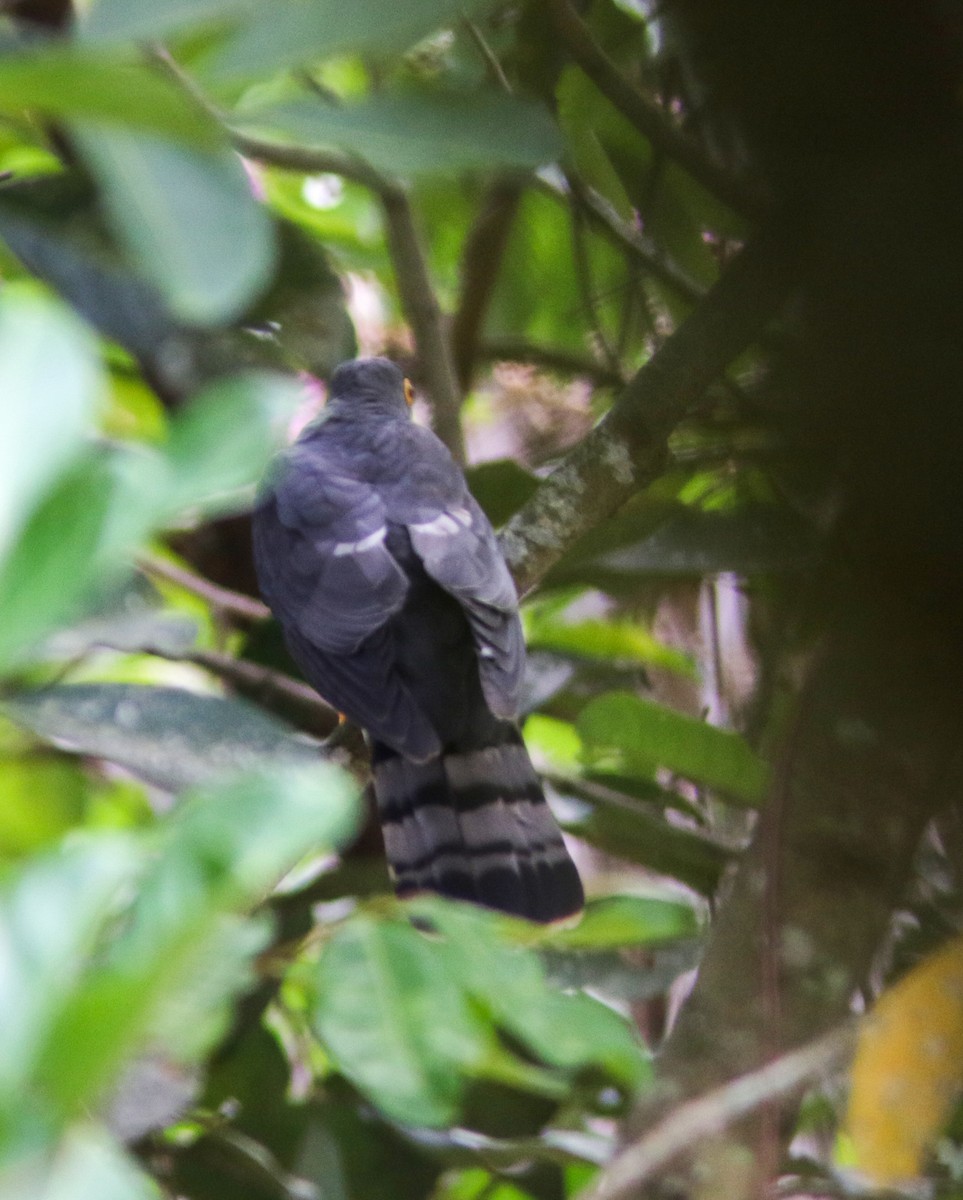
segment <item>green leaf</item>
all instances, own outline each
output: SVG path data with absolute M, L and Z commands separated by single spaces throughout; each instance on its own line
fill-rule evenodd
M 534 494 L 539 482 L 536 476 L 527 471 L 510 458 L 480 464 L 469 469 L 466 473 L 470 490 L 496 528 L 505 523 Z
M 71 619 L 91 592 L 103 564 L 101 554 L 110 507 L 115 495 L 115 481 L 108 458 L 100 453 L 89 454 L 60 480 L 29 520 L 12 552 L 0 570 L 0 610 L 5 615 L 0 625 L 0 668 L 15 666 L 27 658 L 34 645 L 65 620 Z
M 141 130 L 201 146 L 215 146 L 224 140 L 219 127 L 184 90 L 142 64 L 118 62 L 94 53 L 49 46 L 41 49 L 0 56 L 0 109 L 17 115 L 20 109 L 33 108 L 55 118 L 94 120 L 115 126 Z
M 636 662 L 661 667 L 691 678 L 697 673 L 689 655 L 663 644 L 638 624 L 627 621 L 588 620 L 569 622 L 531 606 L 526 609 L 526 643 L 532 647 L 626 663 Z
M 185 333 L 167 312 L 156 289 L 131 272 L 114 246 L 97 205 L 97 193 L 91 184 L 76 173 L 66 173 L 7 184 L 0 192 L 0 235 L 31 273 L 51 284 L 92 325 L 142 359 L 174 352 Z
M 40 1071 L 48 1092 L 65 1115 L 97 1097 L 127 1056 L 148 1040 L 182 1063 L 199 1057 L 224 1033 L 230 998 L 252 982 L 251 962 L 269 939 L 270 921 L 243 921 L 235 914 L 262 900 L 278 879 L 304 855 L 345 841 L 357 825 L 356 787 L 349 777 L 330 765 L 284 766 L 276 763 L 246 775 L 231 774 L 188 798 L 162 829 L 160 853 L 146 874 L 121 932 L 97 961 L 80 987 L 74 987 L 47 1042 Z
M 130 41 L 160 40 L 172 34 L 215 19 L 243 13 L 252 7 L 250 0 L 96 0 L 91 6 L 82 12 L 77 27 L 77 37 L 84 44 L 115 44 Z
M 37 1180 L 30 1194 L 33 1200 L 159 1200 L 160 1191 L 156 1183 L 141 1171 L 132 1159 L 123 1152 L 114 1141 L 95 1128 L 82 1126 L 71 1130 L 52 1162 L 49 1174 L 43 1182 Z M 0 1180 L 0 1200 L 20 1200 L 26 1193 L 4 1191 Z
M 0 758 L 0 860 L 16 857 L 54 842 L 82 818 L 88 793 L 88 779 L 76 763 L 54 754 L 29 753 Z
M 268 7 L 258 6 L 232 37 L 212 54 L 206 66 L 213 78 L 261 76 L 279 69 L 337 55 L 403 51 L 417 40 L 441 26 L 458 24 L 463 18 L 492 8 L 492 0 L 408 0 L 403 4 L 384 5 L 383 0 L 358 0 L 346 5 L 334 0 L 276 0 Z
M 612 692 L 592 700 L 579 715 L 577 727 L 589 752 L 599 756 L 613 751 L 635 770 L 658 766 L 722 792 L 729 799 L 748 805 L 758 804 L 763 797 L 767 780 L 767 768 L 738 734 L 717 728 L 629 693 Z
M 199 325 L 222 324 L 238 316 L 268 282 L 275 258 L 273 227 L 265 210 L 256 202 L 241 163 L 231 151 L 207 152 L 154 137 L 75 123 L 74 131 L 85 159 L 100 185 L 110 222 L 142 274 L 159 288 L 175 317 Z
M 690 830 L 676 826 L 641 809 L 598 803 L 586 816 L 564 822 L 566 830 L 610 854 L 685 883 L 701 894 L 709 896 L 715 892 L 730 856 L 720 845 Z M 578 782 L 573 780 L 563 789 L 576 796 L 580 795 Z
M 128 888 L 143 859 L 131 840 L 113 834 L 88 843 L 77 843 L 33 861 L 0 896 L 0 1005 L 4 1015 L 0 1027 L 0 1112 L 18 1103 L 54 1021 L 76 987 L 104 925 L 115 914 L 119 899 Z
M 602 898 L 588 903 L 578 926 L 550 932 L 545 944 L 554 949 L 595 950 L 656 944 L 696 936 L 699 931 L 698 919 L 691 905 L 680 901 L 623 895 Z
M 105 391 L 105 380 L 98 365 L 93 340 L 80 323 L 60 305 L 32 294 L 12 292 L 0 298 L 0 533 L 0 564 L 33 508 L 67 466 L 80 453 L 96 404 Z
M 426 896 L 411 902 L 415 912 L 424 913 L 445 937 L 443 945 L 452 972 L 480 1005 L 489 1011 L 498 1027 L 520 1040 L 543 1064 L 575 1073 L 594 1067 L 626 1090 L 636 1090 L 648 1075 L 647 1059 L 627 1023 L 604 1005 L 588 996 L 563 994 L 548 983 L 543 964 L 533 951 L 504 943 L 497 934 L 498 918 L 467 905 L 455 905 Z
M 436 1127 L 454 1123 L 464 1085 L 463 1074 L 478 1067 L 487 1053 L 491 1036 L 457 981 L 452 978 L 445 957 L 421 934 L 406 924 L 361 917 L 346 924 L 328 945 L 316 970 L 317 992 L 313 1009 L 313 1025 L 341 1071 L 390 1117 L 401 1122 Z
M 174 792 L 204 781 L 226 770 L 239 770 L 260 765 L 265 759 L 303 762 L 316 761 L 318 752 L 309 741 L 242 700 L 200 695 L 180 689 L 121 684 L 58 685 L 35 692 L 22 692 L 0 701 L 0 711 L 38 736 L 72 752 L 116 762 L 158 786 Z
M 197 394 L 172 424 L 166 450 L 170 471 L 165 507 L 171 516 L 200 503 L 206 513 L 213 514 L 238 508 L 238 490 L 249 486 L 260 477 L 271 455 L 282 445 L 292 416 L 305 397 L 301 384 L 281 375 L 250 374 L 214 382 Z
M 499 166 L 535 167 L 558 158 L 561 147 L 557 131 L 547 111 L 540 106 L 496 91 L 470 93 L 380 93 L 360 102 L 337 106 L 309 97 L 245 115 L 242 122 L 303 145 L 340 148 L 358 155 L 379 169 L 404 176 L 435 172 L 442 173 Z

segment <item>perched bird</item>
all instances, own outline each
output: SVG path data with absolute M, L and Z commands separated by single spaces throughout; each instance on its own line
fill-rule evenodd
M 437 436 L 410 420 L 411 386 L 390 360 L 374 358 L 345 362 L 334 373 L 324 414 L 275 460 L 256 505 L 253 519 L 255 560 L 262 594 L 282 627 L 289 650 L 308 681 L 326 700 L 365 730 L 371 743 L 374 787 L 388 858 L 399 896 L 427 890 L 543 922 L 576 913 L 584 903 L 581 883 L 541 789 L 516 723 L 525 656 L 516 592 L 489 522 L 470 493 L 461 471 Z

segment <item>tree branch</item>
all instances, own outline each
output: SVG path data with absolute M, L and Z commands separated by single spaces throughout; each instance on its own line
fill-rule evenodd
M 557 32 L 570 50 L 575 61 L 612 104 L 627 117 L 653 146 L 676 161 L 703 186 L 735 211 L 751 219 L 759 219 L 767 207 L 762 199 L 744 183 L 706 157 L 696 143 L 669 123 L 661 110 L 642 95 L 625 79 L 592 36 L 591 32 L 568 0 L 549 0 Z
M 267 606 L 246 594 L 226 589 L 195 573 L 166 560 L 142 554 L 137 561 L 138 568 L 145 574 L 172 583 L 201 598 L 215 610 L 234 620 L 247 624 L 257 623 L 268 619 L 271 614 Z
M 526 183 L 518 178 L 502 178 L 494 181 L 483 199 L 477 215 L 463 247 L 460 265 L 460 296 L 451 329 L 451 338 L 458 379 L 463 392 L 470 387 L 480 334 L 495 288 L 511 230 Z
M 500 542 L 521 594 L 529 590 L 577 539 L 617 510 L 632 494 L 655 479 L 666 461 L 668 434 L 699 401 L 712 381 L 750 344 L 785 299 L 795 276 L 789 240 L 774 230 L 766 230 L 745 248 L 690 316 L 629 382 L 599 425 L 571 451 L 503 530 Z
M 527 341 L 524 337 L 487 337 L 478 344 L 477 357 L 486 361 L 505 361 L 531 364 L 572 376 L 583 376 L 599 387 L 622 387 L 626 381 L 624 377 L 605 364 L 586 354 L 579 354 L 566 348 L 541 345 Z
M 827 1034 L 752 1071 L 679 1106 L 637 1141 L 625 1149 L 602 1171 L 591 1186 L 580 1194 L 579 1200 L 617 1200 L 637 1194 L 635 1190 L 695 1144 L 722 1133 L 732 1125 L 767 1103 L 788 1098 L 814 1079 L 842 1066 L 855 1046 L 857 1022 L 847 1022 Z
M 426 258 L 408 197 L 400 187 L 394 186 L 380 192 L 385 214 L 388 242 L 402 306 L 414 336 L 424 381 L 432 401 L 435 431 L 459 463 L 465 463 L 465 450 L 460 417 L 460 395 L 449 336 L 430 276 Z
M 608 201 L 582 181 L 570 175 L 569 182 L 575 200 L 589 217 L 599 226 L 650 275 L 676 292 L 681 298 L 693 304 L 698 303 L 705 294 L 705 290 L 693 281 L 679 268 L 666 257 L 654 240 L 624 221 Z

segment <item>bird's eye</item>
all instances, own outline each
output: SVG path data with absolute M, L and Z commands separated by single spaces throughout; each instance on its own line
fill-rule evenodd
M 415 394 L 413 386 L 410 380 L 406 378 L 404 381 L 404 393 L 406 401 L 409 406 L 413 405 L 415 398 Z

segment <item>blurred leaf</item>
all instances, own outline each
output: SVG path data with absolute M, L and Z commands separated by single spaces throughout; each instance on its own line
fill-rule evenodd
M 62 119 L 82 118 L 145 131 L 201 146 L 215 146 L 223 140 L 219 127 L 184 90 L 144 64 L 118 62 L 75 47 L 47 46 L 40 50 L 32 49 L 14 54 L 0 55 L 0 108 L 15 114 L 22 108 L 35 108 L 48 115 Z
M 602 898 L 589 902 L 577 927 L 553 931 L 545 944 L 554 948 L 597 950 L 608 948 L 647 945 L 693 937 L 699 932 L 699 924 L 692 906 L 681 901 L 623 895 Z
M 0 709 L 13 720 L 48 741 L 72 752 L 114 761 L 150 782 L 174 792 L 201 782 L 219 773 L 258 766 L 269 760 L 317 761 L 318 752 L 311 742 L 244 701 L 201 695 L 178 689 L 119 684 L 63 685 L 9 696 L 0 703 Z
M 206 152 L 146 135 L 88 125 L 76 125 L 74 131 L 85 159 L 102 188 L 104 206 L 117 235 L 144 276 L 159 288 L 174 315 L 185 322 L 201 325 L 221 324 L 239 316 L 268 282 L 275 257 L 273 230 L 268 213 L 257 203 L 239 159 L 228 149 Z
M 409 0 L 401 5 L 385 6 L 382 0 L 357 0 L 348 6 L 333 0 L 276 0 L 267 8 L 258 6 L 223 47 L 217 48 L 207 63 L 208 73 L 217 79 L 235 76 L 262 76 L 278 69 L 336 55 L 400 51 L 438 27 L 455 24 L 492 6 L 492 0 Z
M 88 792 L 88 780 L 76 763 L 52 754 L 28 753 L 20 755 L 0 757 L 0 859 L 5 859 L 36 850 L 54 841 L 79 821 L 83 813 Z
M 36 1179 L 33 1191 L 26 1193 L 12 1190 L 8 1193 L 0 1175 L 0 1200 L 25 1200 L 29 1193 L 31 1200 L 158 1200 L 160 1193 L 157 1185 L 110 1139 L 93 1127 L 78 1126 L 70 1132 L 52 1162 L 49 1174 L 42 1184 Z
M 963 939 L 959 937 L 926 958 L 880 996 L 863 1025 L 851 1071 L 851 1083 L 846 1125 L 852 1156 L 851 1163 L 878 1188 L 909 1188 L 924 1172 L 927 1156 L 950 1118 L 953 1103 L 963 1085 Z
M 234 914 L 257 903 L 304 854 L 344 842 L 357 823 L 356 788 L 348 776 L 328 765 L 269 767 L 262 764 L 259 773 L 229 774 L 187 799 L 162 828 L 160 853 L 146 873 L 124 927 L 82 983 L 72 991 L 45 1048 L 42 1069 L 47 1091 L 65 1114 L 99 1094 L 129 1054 L 149 1038 L 179 1062 L 191 1061 L 206 1052 L 227 1026 L 229 998 L 252 981 L 251 961 L 269 939 L 269 922 L 244 920 Z
M 492 1035 L 474 1011 L 464 990 L 451 976 L 445 956 L 421 934 L 404 923 L 358 918 L 345 924 L 326 948 L 317 969 L 317 991 L 313 1011 L 313 1025 L 341 1071 L 390 1117 L 404 1123 L 431 1126 L 451 1125 L 457 1116 L 464 1073 L 478 1067 L 488 1051 Z
M 628 764 L 642 770 L 657 766 L 719 790 L 729 799 L 753 806 L 762 800 L 767 780 L 767 768 L 739 735 L 710 725 L 629 693 L 614 692 L 594 699 L 584 708 L 576 724 L 589 754 L 598 756 L 614 750 Z
M 296 381 L 280 375 L 250 374 L 213 382 L 196 395 L 172 423 L 166 449 L 171 478 L 165 504 L 171 516 L 202 500 L 207 514 L 237 507 L 237 490 L 258 480 L 271 454 L 282 445 L 292 415 L 304 398 L 304 388 Z
M 186 28 L 214 19 L 243 13 L 252 8 L 251 0 L 94 0 L 93 4 L 82 12 L 77 27 L 78 39 L 83 43 L 109 44 L 130 41 L 158 40 Z
M 496 528 L 502 525 L 534 494 L 539 482 L 535 476 L 509 458 L 479 464 L 469 469 L 466 474 L 470 490 Z
M 0 610 L 5 615 L 0 625 L 0 667 L 18 666 L 34 645 L 61 622 L 72 618 L 89 594 L 104 564 L 101 556 L 106 522 L 115 494 L 116 481 L 109 460 L 101 453 L 88 454 L 60 480 L 32 515 L 11 554 L 0 570 Z
M 0 897 L 0 1003 L 4 1016 L 0 1029 L 0 1114 L 18 1104 L 58 1014 L 73 994 L 106 921 L 113 916 L 143 859 L 131 840 L 113 834 L 85 844 L 76 844 L 31 862 Z
M 327 104 L 319 98 L 307 98 L 243 115 L 242 122 L 294 140 L 299 144 L 346 149 L 382 170 L 403 175 L 507 166 L 533 167 L 555 159 L 561 150 L 558 135 L 548 112 L 540 106 L 493 91 L 470 93 L 380 93 L 362 101 L 339 106 Z
M 98 208 L 95 190 L 76 173 L 64 173 L 54 176 L 11 183 L 0 190 L 0 235 L 31 272 L 52 285 L 95 327 L 142 359 L 174 352 L 173 342 L 185 333 L 164 306 L 158 290 L 131 272 L 113 245 Z
M 82 325 L 64 308 L 38 296 L 13 293 L 0 298 L 0 462 L 0 563 L 31 511 L 72 459 L 80 453 L 96 404 L 104 391 L 104 378 L 96 362 L 94 343 Z

